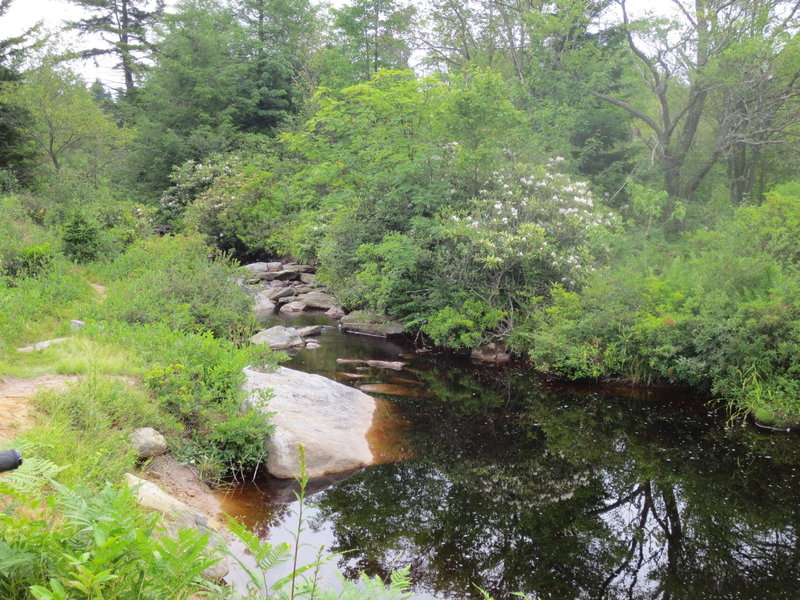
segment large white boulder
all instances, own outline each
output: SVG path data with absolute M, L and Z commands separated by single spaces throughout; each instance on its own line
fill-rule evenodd
M 371 425 L 376 406 L 373 398 L 357 390 L 320 376 L 280 367 L 274 373 L 266 373 L 248 368 L 244 370 L 247 379 L 244 388 L 249 394 L 248 402 L 259 406 L 263 390 L 272 390 L 272 397 L 264 410 L 274 413 L 271 420 L 275 427 L 268 440 L 267 471 L 276 478 L 294 478 L 300 475 L 299 443 L 305 450 L 307 475 L 312 478 L 359 468 L 373 463 L 373 456 L 366 437 Z

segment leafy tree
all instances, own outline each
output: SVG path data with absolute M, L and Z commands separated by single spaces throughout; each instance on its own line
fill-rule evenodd
M 528 112 L 543 152 L 571 158 L 570 167 L 584 177 L 590 177 L 600 191 L 612 196 L 622 187 L 626 173 L 631 171 L 628 117 L 622 110 L 606 104 L 588 93 L 577 74 L 607 86 L 618 86 L 624 72 L 615 53 L 623 38 L 613 30 L 600 29 L 595 25 L 610 4 L 609 0 L 586 1 L 566 0 L 544 3 L 488 0 L 466 3 L 449 0 L 431 0 L 425 14 L 428 26 L 418 40 L 426 51 L 425 64 L 454 74 L 476 66 L 491 68 L 494 72 L 502 74 L 516 104 Z M 575 72 L 565 72 L 566 63 Z
M 333 11 L 334 18 L 333 27 L 340 37 L 335 52 L 343 53 L 355 68 L 355 78 L 365 80 L 382 68 L 393 69 L 407 69 L 411 51 L 409 41 L 416 10 L 411 6 L 406 6 L 395 0 L 355 0 L 352 4 Z
M 86 11 L 90 16 L 71 23 L 68 26 L 80 34 L 98 38 L 106 45 L 85 50 L 81 54 L 85 59 L 104 55 L 115 55 L 119 60 L 117 67 L 122 72 L 125 92 L 130 95 L 134 88 L 137 75 L 142 70 L 141 55 L 150 50 L 152 46 L 148 37 L 151 27 L 162 16 L 164 8 L 164 0 L 68 0 Z
M 785 105 L 785 99 L 795 96 L 800 66 L 797 62 L 778 86 L 761 86 L 766 81 L 762 73 L 752 78 L 761 69 L 774 73 L 775 52 L 783 46 L 800 3 L 780 0 L 760 1 L 695 0 L 691 2 L 675 1 L 678 15 L 674 20 L 633 20 L 629 17 L 627 0 L 619 1 L 627 47 L 626 58 L 637 66 L 630 73 L 638 78 L 632 89 L 608 89 L 590 85 L 588 89 L 598 98 L 628 112 L 640 125 L 639 137 L 648 147 L 661 169 L 665 189 L 671 198 L 691 200 L 706 176 L 722 157 L 739 144 L 758 143 L 771 134 L 753 130 L 750 125 L 757 122 L 756 129 L 767 123 L 772 134 L 781 131 L 773 119 Z M 746 96 L 754 94 L 763 102 L 749 102 Z M 740 69 L 745 68 L 744 86 L 740 80 Z
M 14 124 L 21 136 L 35 147 L 38 154 L 48 160 L 55 171 L 60 171 L 66 159 L 72 157 L 79 159 L 81 154 L 88 152 L 94 153 L 111 151 L 127 140 L 128 133 L 116 125 L 97 105 L 81 79 L 66 67 L 54 63 L 49 57 L 39 66 L 25 73 L 21 82 L 5 85 L 0 100 L 18 108 L 14 116 L 20 117 Z
M 232 6 L 242 24 L 240 54 L 248 65 L 243 84 L 238 96 L 237 126 L 246 131 L 263 132 L 272 129 L 286 117 L 288 112 L 295 110 L 296 96 L 296 82 L 302 78 L 301 73 L 305 69 L 314 45 L 313 38 L 317 25 L 315 8 L 306 0 L 239 0 Z

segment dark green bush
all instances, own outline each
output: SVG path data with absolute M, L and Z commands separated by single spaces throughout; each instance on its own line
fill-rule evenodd
M 248 338 L 256 326 L 252 313 L 252 299 L 236 283 L 241 274 L 233 261 L 224 256 L 210 256 L 211 252 L 198 237 L 169 236 L 144 240 L 134 243 L 127 251 L 101 270 L 115 284 L 109 287 L 107 300 L 98 308 L 98 318 L 116 319 L 132 323 L 168 323 L 171 327 L 185 331 L 208 330 L 216 335 L 240 340 Z
M 65 224 L 62 239 L 64 253 L 67 257 L 76 262 L 83 263 L 92 261 L 98 258 L 101 246 L 101 231 L 99 226 L 94 220 L 80 212 L 73 214 Z
M 519 349 L 526 349 L 538 369 L 576 379 L 618 376 L 633 382 L 669 381 L 706 389 L 745 410 L 771 414 L 777 420 L 800 421 L 800 371 L 796 358 L 800 353 L 800 272 L 797 267 L 800 256 L 800 197 L 774 192 L 760 206 L 744 206 L 715 230 L 701 231 L 676 242 L 657 260 L 654 255 L 632 255 L 592 278 L 579 294 L 555 289 L 552 304 L 540 306 L 513 338 Z

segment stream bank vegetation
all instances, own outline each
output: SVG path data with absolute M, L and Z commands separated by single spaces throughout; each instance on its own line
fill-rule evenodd
M 8 598 L 159 597 L 161 588 L 189 597 L 198 564 L 172 564 L 161 544 L 176 543 L 191 557 L 197 540 L 147 537 L 154 524 L 133 510 L 130 495 L 105 486 L 134 464 L 120 448 L 128 430 L 145 422 L 163 429 L 176 453 L 212 481 L 249 478 L 263 461 L 266 416 L 244 408 L 238 387 L 244 364 L 276 362 L 279 357 L 245 343 L 255 328 L 248 295 L 237 286 L 238 261 L 288 256 L 311 264 L 348 310 L 370 309 L 400 320 L 434 344 L 460 351 L 488 343 L 506 346 L 541 372 L 577 380 L 621 379 L 635 384 L 674 383 L 715 397 L 735 414 L 784 428 L 800 422 L 800 271 L 800 185 L 797 181 L 800 92 L 799 1 L 699 0 L 665 16 L 633 15 L 624 1 L 530 3 L 360 0 L 335 9 L 271 0 L 181 0 L 166 13 L 159 2 L 131 0 L 131 19 L 107 28 L 115 1 L 90 2 L 94 16 L 68 25 L 82 32 L 102 32 L 101 48 L 69 48 L 36 30 L 0 43 L 0 361 L 6 374 L 79 373 L 83 381 L 68 392 L 38 397 L 43 421 L 15 440 L 43 461 L 37 489 L 23 489 L 4 478 L 2 493 L 14 501 L 3 511 L 0 580 Z M 122 89 L 82 80 L 78 58 L 111 53 L 120 58 Z M 69 341 L 33 354 L 18 354 L 16 347 L 69 333 Z M 140 582 L 137 592 L 111 590 L 123 582 Z M 69 332 L 69 320 L 86 319 L 83 330 Z M 88 282 L 106 285 L 103 298 Z

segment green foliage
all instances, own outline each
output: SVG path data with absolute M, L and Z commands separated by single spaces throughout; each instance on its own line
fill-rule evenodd
M 0 278 L 0 285 L 4 288 L 0 294 L 0 347 L 7 348 L 18 342 L 40 341 L 43 334 L 49 333 L 57 319 L 68 320 L 74 315 L 72 307 L 88 299 L 92 291 L 77 274 L 69 272 L 71 265 L 63 259 L 55 258 L 49 266 L 34 276 L 14 279 Z
M 350 5 L 340 7 L 333 10 L 333 26 L 339 40 L 335 52 L 337 56 L 335 62 L 332 56 L 327 56 L 326 68 L 322 73 L 326 84 L 335 83 L 340 87 L 368 78 L 380 69 L 407 69 L 411 51 L 409 40 L 413 32 L 416 9 L 412 6 L 405 6 L 395 0 L 357 0 Z
M 134 179 L 131 183 L 156 194 L 168 186 L 171 169 L 188 161 L 205 162 L 209 156 L 242 147 L 250 137 L 259 137 L 274 130 L 296 109 L 296 88 L 303 76 L 299 74 L 309 50 L 308 37 L 314 26 L 313 11 L 308 2 L 253 1 L 223 4 L 206 0 L 187 0 L 178 4 L 175 11 L 165 17 L 159 32 L 161 37 L 155 63 L 134 97 L 137 134 L 129 159 Z
M 247 338 L 255 328 L 255 321 L 251 314 L 252 299 L 235 284 L 239 273 L 233 261 L 224 256 L 209 259 L 210 250 L 196 237 L 171 236 L 143 240 L 135 243 L 123 254 L 107 265 L 99 268 L 114 284 L 108 291 L 107 300 L 96 309 L 98 318 L 116 319 L 131 323 L 168 323 L 171 327 L 185 331 L 208 330 L 219 336 L 226 336 L 238 340 Z
M 12 268 L 14 274 L 18 274 L 24 276 L 34 276 L 46 270 L 54 262 L 55 254 L 50 243 L 47 242 L 41 245 L 24 248 L 20 254 L 19 259 L 19 263 Z
M 70 259 L 80 263 L 89 262 L 98 258 L 100 247 L 100 229 L 96 222 L 82 213 L 78 211 L 65 223 L 62 238 L 64 253 Z
M 0 196 L 0 272 L 12 276 L 32 276 L 44 271 L 55 258 L 54 243 L 55 237 L 37 223 L 19 196 L 13 195 Z
M 800 405 L 796 401 L 800 378 L 794 357 L 800 348 L 797 294 L 797 248 L 800 198 L 775 191 L 760 206 L 744 206 L 715 230 L 701 231 L 669 246 L 661 243 L 657 251 L 643 251 L 640 256 L 629 255 L 610 270 L 595 274 L 579 294 L 557 289 L 552 292 L 553 304 L 540 306 L 531 320 L 516 333 L 515 344 L 527 349 L 537 368 L 571 378 L 593 378 L 619 376 L 634 382 L 668 381 L 708 389 L 742 414 L 758 412 L 776 422 L 792 422 L 800 418 Z M 646 237 L 651 224 L 642 224 Z
M 168 226 L 174 230 L 180 230 L 184 227 L 182 220 L 187 206 L 191 205 L 204 192 L 209 189 L 216 179 L 224 174 L 229 175 L 233 174 L 238 167 L 239 161 L 234 158 L 223 155 L 210 155 L 205 162 L 197 162 L 192 159 L 174 167 L 169 177 L 171 186 L 162 193 L 159 204 L 158 215 L 159 222 Z
M 474 298 L 467 297 L 458 309 L 448 306 L 439 310 L 422 329 L 432 339 L 435 344 L 458 349 L 474 347 L 480 342 L 487 331 L 493 331 L 499 324 L 505 315 L 502 311 L 494 309 L 485 303 Z
M 143 514 L 136 506 L 132 492 L 125 488 L 115 488 L 108 484 L 99 491 L 78 487 L 71 488 L 54 483 L 55 492 L 48 499 L 22 494 L 25 504 L 41 517 L 32 519 L 29 511 L 10 509 L 0 515 L 0 594 L 9 599 L 66 600 L 70 598 L 187 598 L 212 586 L 201 582 L 199 574 L 216 560 L 209 557 L 206 550 L 207 536 L 183 529 L 174 538 L 164 535 L 157 526 L 158 516 Z
M 52 57 L 44 57 L 37 66 L 24 74 L 21 82 L 3 85 L 0 101 L 17 107 L 22 110 L 10 115 L 21 118 L 15 125 L 22 137 L 34 147 L 42 162 L 49 164 L 54 172 L 59 172 L 65 166 L 85 167 L 88 163 L 103 164 L 106 169 L 113 161 L 115 152 L 130 139 L 130 131 L 120 127 L 95 104 L 90 94 L 78 76 Z
M 87 333 L 93 337 L 128 349 L 147 365 L 143 378 L 145 385 L 156 398 L 159 409 L 177 421 L 186 430 L 186 436 L 173 439 L 177 453 L 188 462 L 202 464 L 208 480 L 217 483 L 226 478 L 235 477 L 241 480 L 250 477 L 262 462 L 265 455 L 264 444 L 269 428 L 268 421 L 269 415 L 244 406 L 245 396 L 240 387 L 244 380 L 243 368 L 248 365 L 265 365 L 276 359 L 262 347 L 238 347 L 228 340 L 216 338 L 209 332 L 191 333 L 175 330 L 165 323 L 129 324 L 117 322 L 105 327 L 87 325 Z
M 188 229 L 198 231 L 203 234 L 208 242 L 224 251 L 230 251 L 239 256 L 269 254 L 279 254 L 286 251 L 285 232 L 291 204 L 282 196 L 280 188 L 274 183 L 274 174 L 256 165 L 236 164 L 234 172 L 228 171 L 218 177 L 210 188 L 198 196 L 186 211 L 186 224 Z
M 102 486 L 105 481 L 117 481 L 134 466 L 136 457 L 128 442 L 128 435 L 133 428 L 148 426 L 156 428 L 171 438 L 181 430 L 179 423 L 150 396 L 134 388 L 130 384 L 108 376 L 89 376 L 61 392 L 48 392 L 38 395 L 36 402 L 46 413 L 41 423 L 22 435 L 22 442 L 30 448 L 26 454 L 48 459 L 63 469 L 57 480 L 69 485 L 77 483 L 92 487 Z

